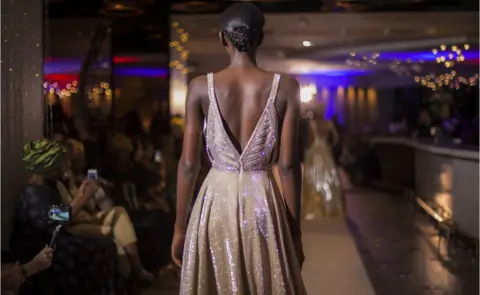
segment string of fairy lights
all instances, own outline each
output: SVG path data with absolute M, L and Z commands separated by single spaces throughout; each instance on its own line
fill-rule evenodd
M 189 56 L 189 52 L 186 48 L 187 43 L 189 39 L 189 34 L 182 28 L 178 22 L 173 22 L 172 27 L 176 32 L 178 36 L 176 36 L 178 40 L 171 41 L 169 44 L 169 48 L 174 48 L 178 54 L 177 57 L 179 58 L 170 61 L 169 66 L 172 70 L 173 69 L 177 70 L 186 75 L 190 71 L 186 64 L 188 60 Z
M 51 94 L 56 94 L 60 99 L 69 98 L 74 94 L 78 93 L 78 81 L 73 81 L 68 83 L 62 88 L 58 82 L 54 82 L 50 83 L 46 82 L 43 85 L 44 91 L 44 95 Z M 103 81 L 98 84 L 94 85 L 87 93 L 89 99 L 91 100 L 96 99 L 103 96 L 108 100 L 112 97 L 112 91 L 108 82 Z
M 422 76 L 415 76 L 414 80 L 421 85 L 429 88 L 434 91 L 443 87 L 459 89 L 463 86 L 470 87 L 475 87 L 478 83 L 479 77 L 478 73 L 473 75 L 474 76 L 466 77 L 458 74 L 454 67 L 459 64 L 465 61 L 464 52 L 470 50 L 470 44 L 463 44 L 463 46 L 451 45 L 450 47 L 443 44 L 437 48 L 433 48 L 432 52 L 435 56 L 436 63 L 443 65 L 447 70 L 447 71 L 439 75 L 432 73 Z
M 57 94 L 60 99 L 62 99 L 66 97 L 70 97 L 73 93 L 78 93 L 78 82 L 76 81 L 72 81 L 71 83 L 67 83 L 65 87 L 66 88 L 60 88 L 59 83 L 55 82 L 52 83 L 44 82 L 43 86 L 44 90 L 44 95 L 48 94 L 46 93 L 53 94 Z
M 435 57 L 436 63 L 443 66 L 446 70 L 442 70 L 436 74 L 432 72 L 421 75 L 422 72 L 425 73 L 425 61 L 421 59 L 417 60 L 408 59 L 404 61 L 395 60 L 387 64 L 388 69 L 400 76 L 407 76 L 414 77 L 414 81 L 421 85 L 429 88 L 434 91 L 443 87 L 459 89 L 462 87 L 475 87 L 478 83 L 479 77 L 478 73 L 471 76 L 463 76 L 458 73 L 454 66 L 463 63 L 466 59 L 464 53 L 470 50 L 470 44 L 456 45 L 448 45 L 443 44 L 436 48 L 432 48 L 432 53 Z M 366 53 L 351 52 L 349 56 L 345 61 L 346 65 L 357 68 L 366 69 L 382 66 L 379 58 L 380 52 Z
M 367 68 L 372 67 L 377 65 L 380 54 L 379 52 L 375 52 L 370 54 L 364 53 L 365 54 L 360 54 L 355 52 L 351 52 L 349 58 L 345 61 L 346 65 L 355 67 L 360 68 Z

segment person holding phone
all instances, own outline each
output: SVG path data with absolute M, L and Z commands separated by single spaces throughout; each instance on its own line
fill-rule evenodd
M 119 272 L 125 276 L 132 275 L 142 287 L 150 284 L 153 280 L 155 276 L 146 270 L 140 258 L 137 242 L 138 241 L 135 229 L 128 213 L 122 206 L 115 206 L 105 191 L 110 184 L 99 176 L 97 169 L 87 169 L 85 164 L 82 143 L 71 139 L 67 141 L 72 152 L 71 160 L 72 164 L 67 174 L 68 178 L 63 181 L 57 181 L 57 189 L 62 199 L 63 203 L 70 204 L 75 201 L 76 196 L 84 190 L 84 183 L 91 183 L 95 184 L 93 194 L 88 201 L 84 204 L 79 212 L 72 212 L 72 223 L 65 228 L 69 233 L 80 236 L 92 236 L 112 238 L 117 246 L 117 252 L 119 260 Z M 87 170 L 87 176 L 83 173 Z
M 53 248 L 45 247 L 30 261 L 24 264 L 21 264 L 17 261 L 15 264 L 2 266 L 1 277 L 1 286 L 2 294 L 10 294 L 7 292 L 15 293 L 24 283 L 29 277 L 49 268 L 52 262 L 54 252 Z
M 22 154 L 22 159 L 25 166 L 31 173 L 28 183 L 21 192 L 15 215 L 14 227 L 11 235 L 9 247 L 13 257 L 22 263 L 26 263 L 41 249 L 52 240 L 53 234 L 58 225 L 56 221 L 50 219 L 48 214 L 52 205 L 59 205 L 63 203 L 56 186 L 58 181 L 63 180 L 65 172 L 69 165 L 69 158 L 66 147 L 57 142 L 45 139 L 25 143 Z M 48 271 L 48 275 L 41 273 L 25 282 L 22 288 L 22 294 L 79 294 L 99 294 L 98 292 L 110 293 L 114 287 L 108 283 L 115 279 L 116 259 L 115 246 L 110 239 L 94 237 L 80 237 L 69 234 L 63 230 L 56 236 L 55 247 L 57 259 L 53 262 L 56 266 Z M 70 211 L 73 217 L 80 212 L 87 202 L 93 198 L 99 185 L 94 181 L 85 180 L 67 205 L 71 207 Z

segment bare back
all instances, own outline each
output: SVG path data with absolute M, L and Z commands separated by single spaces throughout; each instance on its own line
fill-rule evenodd
M 214 74 L 214 92 L 226 131 L 230 139 L 237 150 L 240 154 L 244 150 L 255 129 L 266 106 L 270 95 L 273 84 L 274 74 L 266 72 L 256 68 L 250 69 L 233 69 L 229 68 Z M 208 101 L 202 101 L 202 107 L 204 115 L 207 117 L 209 107 L 212 107 Z M 275 106 L 278 114 L 282 114 L 282 104 L 281 99 L 276 99 Z M 279 90 L 277 97 L 282 96 Z

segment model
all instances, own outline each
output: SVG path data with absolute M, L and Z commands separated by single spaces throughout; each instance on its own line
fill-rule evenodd
M 184 143 L 178 171 L 177 200 L 177 216 L 172 252 L 173 261 L 182 267 L 180 295 L 246 294 L 306 294 L 301 275 L 301 266 L 303 259 L 299 219 L 300 207 L 301 172 L 297 154 L 299 110 L 299 86 L 297 80 L 263 71 L 257 67 L 255 59 L 256 50 L 262 41 L 265 19 L 260 10 L 251 4 L 242 3 L 230 6 L 221 16 L 220 41 L 231 58 L 230 66 L 217 73 L 193 79 L 189 86 L 186 105 Z M 190 206 L 195 182 L 200 165 L 201 137 L 204 119 L 206 119 L 205 137 L 207 152 L 212 163 L 212 167 L 200 190 L 192 210 Z M 277 157 L 284 196 L 280 194 L 271 170 Z
M 338 140 L 338 135 L 333 123 L 325 119 L 324 105 L 317 105 L 313 110 L 310 122 L 311 143 L 305 154 L 304 163 L 304 172 L 302 189 L 302 215 L 306 220 L 339 217 L 344 217 L 344 207 L 340 182 L 331 148 Z M 328 143 L 331 138 L 332 144 Z

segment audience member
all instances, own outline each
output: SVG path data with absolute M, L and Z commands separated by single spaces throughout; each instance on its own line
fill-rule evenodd
M 2 294 L 10 295 L 9 293 L 13 294 L 17 293 L 20 287 L 29 277 L 34 275 L 50 267 L 52 262 L 53 254 L 53 249 L 51 248 L 45 247 L 30 261 L 24 264 L 20 264 L 18 261 L 12 265 L 2 265 L 1 276 L 1 288 Z
M 422 111 L 421 109 L 418 119 L 417 130 L 418 134 L 416 134 L 420 137 L 430 137 L 432 136 L 431 131 L 431 129 L 433 125 L 433 121 L 429 111 L 427 109 L 423 109 Z
M 133 141 L 129 138 L 122 134 L 115 135 L 111 145 L 111 154 L 112 158 L 109 167 L 104 170 L 110 173 L 105 177 L 114 183 L 114 199 L 117 204 L 124 204 L 127 208 L 139 236 L 140 243 L 139 244 L 141 256 L 145 262 L 147 269 L 156 270 L 161 267 L 167 265 L 171 262 L 168 253 L 173 233 L 173 219 L 169 205 L 165 206 L 165 195 L 161 177 L 155 165 L 144 165 L 144 163 L 154 160 L 150 156 L 150 151 L 144 152 L 143 148 L 137 147 L 136 161 L 133 160 L 134 156 Z
M 14 227 L 10 241 L 10 247 L 13 257 L 21 263 L 25 263 L 49 242 L 58 223 L 48 218 L 48 212 L 51 206 L 61 204 L 62 200 L 56 186 L 58 180 L 65 175 L 64 171 L 68 164 L 67 150 L 64 145 L 44 139 L 27 143 L 24 147 L 22 157 L 25 166 L 32 174 L 28 184 L 23 190 L 16 210 Z M 81 295 L 108 294 L 115 291 L 117 285 L 115 249 L 111 240 L 100 238 L 75 237 L 62 230 L 57 236 L 55 247 L 56 254 L 51 271 L 44 272 L 27 281 L 22 288 L 22 294 L 76 294 Z M 97 188 L 96 184 L 89 181 L 84 181 L 69 203 L 73 217 L 80 211 L 93 196 Z
M 100 186 L 95 189 L 94 195 L 76 215 L 74 215 L 73 222 L 67 229 L 70 233 L 78 235 L 111 237 L 117 245 L 119 258 L 122 263 L 123 256 L 127 258 L 129 263 L 132 268 L 134 277 L 143 285 L 153 281 L 153 275 L 147 272 L 143 266 L 138 253 L 137 238 L 133 225 L 128 214 L 124 208 L 109 203 L 103 187 Z M 70 203 L 72 199 L 77 193 L 79 189 L 78 186 L 85 177 L 85 158 L 83 146 L 80 142 L 73 140 L 69 140 L 72 152 L 72 168 L 67 175 L 71 176 L 65 181 L 57 181 L 57 188 L 64 203 Z M 127 276 L 128 269 L 123 268 L 122 273 Z M 105 181 L 99 180 L 100 183 L 108 183 Z

